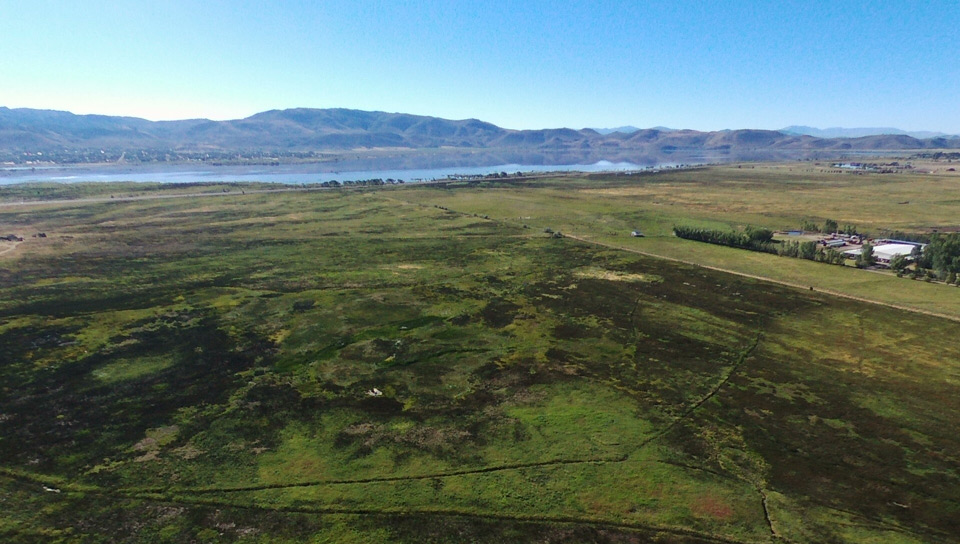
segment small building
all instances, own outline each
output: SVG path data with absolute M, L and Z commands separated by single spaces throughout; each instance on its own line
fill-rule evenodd
M 841 247 L 847 244 L 846 240 L 840 239 L 832 239 L 828 240 L 820 240 L 821 245 L 827 248 L 834 248 Z

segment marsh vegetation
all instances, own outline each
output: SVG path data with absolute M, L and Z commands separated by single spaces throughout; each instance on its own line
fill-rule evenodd
M 960 533 L 960 437 L 960 344 L 960 289 L 682 240 L 669 233 L 679 221 L 708 228 L 784 228 L 821 214 L 862 225 L 913 230 L 955 222 L 960 180 L 951 177 L 924 180 L 942 191 L 936 199 L 911 178 L 829 175 L 778 165 L 750 171 L 721 168 L 662 174 L 328 190 L 0 207 L 3 230 L 47 233 L 0 257 L 0 534 L 7 541 L 82 542 L 520 541 L 583 542 L 953 542 Z M 917 207 L 871 210 L 837 197 L 864 188 L 855 182 L 917 202 Z M 803 290 L 636 252 L 640 251 L 818 287 Z M 944 314 L 945 318 L 819 293 L 820 285 L 854 296 Z M 629 237 L 631 228 L 642 228 L 646 239 Z

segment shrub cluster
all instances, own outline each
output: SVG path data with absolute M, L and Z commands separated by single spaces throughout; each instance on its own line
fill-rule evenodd
M 956 277 L 960 272 L 960 233 L 935 233 L 930 236 L 930 241 L 919 255 L 913 255 L 918 269 L 924 269 L 932 274 L 937 279 L 946 281 L 952 278 L 956 281 Z

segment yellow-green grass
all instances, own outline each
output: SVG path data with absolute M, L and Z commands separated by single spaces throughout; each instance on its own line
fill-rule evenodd
M 960 229 L 960 177 L 883 174 L 811 174 L 798 167 L 781 166 L 743 170 L 726 166 L 610 180 L 586 179 L 575 184 L 565 179 L 532 187 L 484 187 L 402 193 L 405 198 L 530 227 L 534 232 L 548 228 L 606 244 L 822 290 L 829 290 L 877 301 L 960 317 L 960 289 L 894 277 L 892 273 L 868 272 L 673 238 L 672 227 L 679 224 L 729 230 L 751 224 L 777 229 L 797 228 L 805 219 L 821 223 L 826 217 L 873 232 L 900 230 L 928 232 L 933 228 Z M 629 236 L 635 228 L 647 235 L 640 239 Z M 909 207 L 897 202 L 910 201 Z

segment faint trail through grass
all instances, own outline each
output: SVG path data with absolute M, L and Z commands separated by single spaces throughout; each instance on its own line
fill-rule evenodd
M 14 245 L 4 250 L 0 251 L 0 256 L 10 253 L 16 249 L 19 245 L 19 243 L 15 243 Z
M 441 478 L 488 473 L 529 468 L 536 468 L 563 465 L 620 463 L 627 459 L 626 455 L 610 458 L 560 459 L 538 462 L 509 464 L 454 471 L 404 476 L 361 478 L 363 479 L 347 479 L 321 480 L 301 482 L 215 488 L 144 488 L 135 490 L 141 492 L 180 492 L 193 494 L 198 493 L 223 493 L 268 490 L 329 485 L 343 485 L 381 483 Z
M 156 503 L 183 506 L 199 506 L 275 512 L 280 513 L 322 515 L 393 516 L 406 516 L 415 515 L 523 522 L 528 523 L 543 523 L 616 528 L 620 529 L 694 537 L 710 543 L 747 544 L 746 541 L 684 528 L 634 522 L 627 522 L 588 517 L 489 513 L 464 511 L 452 509 L 409 508 L 384 509 L 342 508 L 333 507 L 273 506 L 239 503 L 213 499 L 192 498 L 140 491 L 132 492 L 94 488 L 77 489 L 62 485 L 62 495 L 98 496 L 116 500 L 142 500 Z M 40 483 L 27 475 L 0 469 L 0 476 L 33 483 Z

